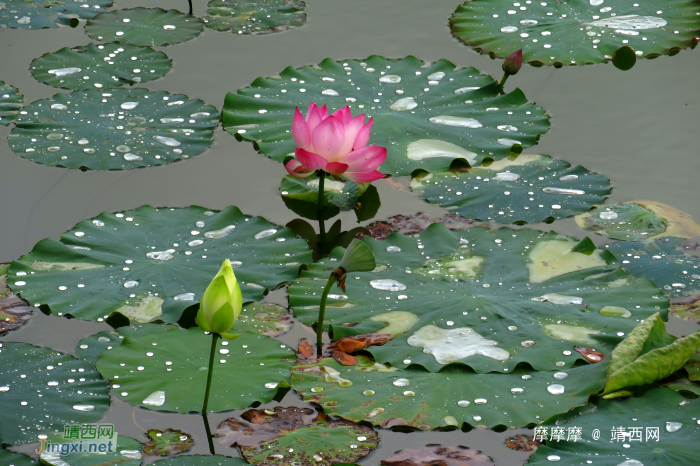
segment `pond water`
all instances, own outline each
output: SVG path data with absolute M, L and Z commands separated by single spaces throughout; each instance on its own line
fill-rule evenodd
M 551 155 L 609 177 L 614 189 L 608 203 L 648 199 L 668 204 L 700 220 L 697 177 L 700 172 L 697 127 L 700 116 L 700 95 L 697 85 L 700 68 L 699 51 L 686 50 L 674 57 L 638 61 L 632 71 L 622 72 L 610 64 L 560 68 L 526 66 L 507 82 L 506 89 L 522 88 L 529 100 L 545 108 L 551 119 L 551 129 L 525 153 Z M 8 262 L 30 251 L 36 242 L 47 237 L 57 237 L 80 221 L 103 212 L 132 209 L 145 204 L 170 207 L 199 205 L 218 210 L 234 204 L 247 214 L 260 215 L 281 225 L 296 217 L 284 205 L 278 193 L 279 179 L 287 173 L 282 165 L 256 153 L 251 143 L 239 142 L 219 127 L 210 150 L 190 160 L 153 168 L 112 172 L 67 170 L 35 164 L 12 153 L 4 142 L 0 146 L 0 262 Z M 448 19 L 460 0 L 307 0 L 308 24 L 298 29 L 262 36 L 242 36 L 205 29 L 199 38 L 162 49 L 173 59 L 173 68 L 164 78 L 142 84 L 144 88 L 185 94 L 221 108 L 225 94 L 250 84 L 256 77 L 276 75 L 285 67 L 315 64 L 328 57 L 361 59 L 373 54 L 396 58 L 413 55 L 424 60 L 448 59 L 459 66 L 471 66 L 500 79 L 502 62 L 478 54 L 456 41 L 449 32 Z M 36 31 L 0 29 L 0 79 L 19 88 L 28 103 L 60 92 L 35 80 L 28 71 L 30 61 L 46 52 L 90 43 L 82 25 L 75 29 L 66 27 Z M 380 447 L 360 463 L 377 464 L 397 450 L 422 444 L 464 445 L 483 451 L 503 466 L 525 464 L 528 454 L 505 449 L 502 440 L 524 430 L 497 433 L 490 431 L 401 433 L 382 430 Z M 190 433 L 199 441 L 193 452 L 208 453 L 200 417 L 155 412 L 133 407 L 113 398 L 104 422 L 114 422 L 119 433 L 141 439 L 143 429 L 173 427 Z M 4 341 L 24 341 L 73 354 L 76 342 L 109 326 L 37 315 L 26 326 L 4 337 Z M 408 191 L 408 177 L 375 182 L 383 203 L 375 219 L 420 212 L 439 217 L 445 212 Z M 586 235 L 571 218 L 548 225 L 527 225 L 580 238 Z M 186 3 L 160 0 L 143 3 L 116 0 L 113 9 L 142 6 L 187 9 Z M 668 331 L 680 337 L 695 332 L 698 326 L 669 317 Z M 279 339 L 294 347 L 300 338 L 313 336 L 299 325 Z M 306 406 L 291 391 L 279 405 Z M 266 301 L 287 305 L 285 292 L 273 292 Z M 345 229 L 356 225 L 352 212 L 341 215 Z M 231 416 L 230 412 L 210 416 L 212 426 Z M 195 16 L 202 16 L 206 2 L 195 0 Z M 217 446 L 217 452 L 236 457 L 238 452 Z M 0 139 L 5 139 L 11 130 L 0 126 Z M 601 236 L 589 235 L 598 244 L 605 241 Z M 27 446 L 15 450 L 29 452 Z

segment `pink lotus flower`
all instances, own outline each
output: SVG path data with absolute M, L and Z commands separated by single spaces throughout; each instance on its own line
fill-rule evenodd
M 507 56 L 502 66 L 503 71 L 508 75 L 516 75 L 522 66 L 523 58 L 522 49 L 517 50 L 519 51 L 514 52 Z
M 296 159 L 291 160 L 284 166 L 293 177 L 306 177 L 318 170 L 360 183 L 371 182 L 386 176 L 377 170 L 387 157 L 386 149 L 375 145 L 367 146 L 373 121 L 371 118 L 365 125 L 365 114 L 352 117 L 350 108 L 346 106 L 329 116 L 325 105 L 319 108 L 312 101 L 305 119 L 298 108 L 296 108 L 293 123 L 292 134 L 297 147 L 295 151 Z

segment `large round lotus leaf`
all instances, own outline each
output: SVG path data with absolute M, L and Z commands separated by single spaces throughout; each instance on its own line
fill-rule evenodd
M 614 239 L 630 241 L 636 241 L 662 234 L 666 230 L 667 222 L 653 212 L 635 203 L 620 203 L 611 205 L 599 206 L 588 212 L 577 216 L 576 221 L 582 228 Z
M 522 366 L 507 374 L 477 374 L 463 367 L 453 365 L 439 372 L 431 373 L 415 366 L 408 369 L 398 370 L 360 356 L 358 365 L 351 367 L 343 366 L 330 358 L 314 363 L 299 364 L 292 369 L 292 388 L 300 394 L 304 400 L 321 405 L 326 413 L 357 422 L 366 421 L 383 427 L 410 426 L 425 430 L 453 425 L 460 426 L 464 423 L 489 427 L 501 426 L 520 427 L 537 423 L 586 403 L 590 395 L 601 390 L 605 382 L 606 362 L 554 372 L 528 370 Z
M 596 250 L 589 255 L 572 251 L 576 241 L 550 233 L 504 228 L 494 231 L 481 227 L 451 232 L 443 224 L 432 224 L 419 235 L 405 236 L 394 233 L 384 240 L 364 239 L 375 255 L 377 266 L 373 272 L 354 273 L 346 279 L 347 293 L 334 290 L 328 301 L 325 320 L 333 327 L 334 338 L 371 332 L 390 334 L 396 338 L 384 345 L 367 348 L 378 361 L 403 368 L 416 363 L 434 372 L 453 361 L 468 365 L 477 372 L 512 371 L 520 362 L 526 362 L 536 370 L 550 370 L 572 366 L 581 356 L 573 348 L 578 345 L 608 354 L 612 348 L 600 342 L 615 343 L 641 320 L 660 310 L 665 318 L 668 304 L 662 293 L 651 282 L 628 275 L 615 263 L 607 264 L 609 254 Z M 296 315 L 308 325 L 316 320 L 322 291 L 329 273 L 327 267 L 336 265 L 343 251 L 337 247 L 330 259 L 312 265 L 289 287 L 289 301 Z
M 187 455 L 158 461 L 152 464 L 159 466 L 246 466 L 250 464 L 241 458 L 234 458 L 217 455 Z
M 598 466 L 663 466 L 696 464 L 700 453 L 700 444 L 697 440 L 700 430 L 697 420 L 700 415 L 700 400 L 686 400 L 679 393 L 667 388 L 658 388 L 647 391 L 643 396 L 617 400 L 596 399 L 593 404 L 558 417 L 540 428 L 547 427 L 546 444 L 539 447 L 527 464 L 531 466 L 549 466 L 554 462 L 561 465 L 584 466 L 591 464 Z M 568 438 L 569 428 L 575 430 L 580 427 L 580 438 Z M 594 436 L 594 430 L 601 436 L 598 440 Z M 552 440 L 552 429 L 557 429 Z
M 289 312 L 282 307 L 269 303 L 261 303 L 255 302 L 244 305 L 230 333 L 249 332 L 272 337 L 278 336 L 289 330 L 292 325 Z M 100 332 L 83 339 L 76 345 L 75 351 L 77 356 L 96 364 L 99 357 L 105 350 L 110 350 L 120 345 L 125 337 L 134 337 L 144 334 L 152 334 L 167 331 L 170 326 L 159 324 L 138 324 L 130 326 L 120 327 L 115 330 Z
M 248 87 L 227 94 L 223 109 L 223 126 L 238 138 L 254 142 L 257 150 L 281 163 L 295 148 L 291 130 L 295 106 L 306 114 L 310 102 L 328 106 L 330 112 L 349 105 L 353 115 L 364 114 L 375 119 L 369 144 L 386 147 L 388 155 L 379 171 L 393 175 L 408 175 L 418 167 L 433 172 L 446 171 L 454 159 L 466 159 L 472 166 L 480 164 L 485 157 L 499 159 L 507 156 L 516 140 L 524 147 L 533 146 L 550 125 L 543 109 L 527 102 L 525 95 L 518 89 L 506 95 L 499 95 L 497 82 L 473 68 L 456 68 L 454 64 L 443 59 L 433 63 L 426 63 L 412 56 L 391 61 L 381 56 L 372 56 L 363 61 L 352 60 L 338 61 L 327 59 L 317 65 L 285 69 L 279 76 L 257 79 Z
M 112 0 L 95 0 L 88 3 L 71 0 L 30 1 L 24 0 L 4 0 L 0 9 L 0 28 L 31 29 L 53 28 L 69 24 L 70 20 L 74 18 L 81 19 L 91 19 L 96 15 L 103 12 L 113 4 Z
M 59 93 L 50 98 L 35 101 L 20 112 L 8 141 L 12 150 L 19 155 L 40 164 L 76 169 L 119 170 L 161 165 L 198 155 L 212 144 L 213 130 L 218 124 L 218 110 L 200 100 L 161 91 L 150 91 L 138 88 L 130 89 L 78 91 L 68 94 Z
M 509 1 L 470 0 L 458 7 L 450 20 L 453 35 L 460 40 L 478 51 L 502 58 L 522 48 L 524 61 L 537 65 L 563 65 L 600 63 L 611 59 L 614 52 L 621 47 L 630 46 L 639 57 L 655 58 L 662 54 L 674 55 L 684 48 L 697 44 L 697 35 L 700 28 L 700 4 L 693 0 L 678 0 L 635 2 L 624 0 L 593 0 L 526 2 L 516 5 Z
M 217 31 L 230 31 L 237 34 L 264 34 L 280 32 L 302 26 L 306 23 L 305 2 L 298 0 L 259 0 L 255 1 L 233 0 L 210 0 L 207 5 L 207 14 L 203 19 L 206 26 Z
M 105 352 L 98 358 L 97 369 L 110 381 L 115 394 L 121 399 L 133 405 L 155 410 L 185 413 L 201 411 L 206 385 L 212 336 L 196 328 L 185 330 L 171 326 L 167 331 L 124 338 L 122 345 Z M 271 338 L 242 331 L 241 337 L 231 341 L 219 339 L 209 403 L 209 411 L 216 412 L 245 408 L 256 402 L 269 402 L 276 396 L 278 383 L 289 383 L 289 372 L 295 360 L 293 351 Z
M 411 187 L 413 191 L 419 192 L 424 199 L 431 203 L 440 205 L 450 211 L 469 218 L 500 223 L 536 223 L 551 219 L 561 219 L 587 211 L 595 204 L 601 204 L 611 189 L 609 180 L 580 166 L 572 167 L 569 163 L 542 155 L 522 155 L 513 160 L 505 159 L 495 162 L 488 166 L 442 173 L 428 174 L 412 180 Z
M 92 44 L 71 48 L 65 47 L 53 53 L 48 53 L 32 61 L 30 68 L 32 75 L 39 81 L 54 87 L 75 90 L 111 88 L 154 80 L 163 76 L 170 70 L 172 61 L 162 52 L 156 51 L 149 47 L 142 47 L 112 43 L 101 45 Z
M 0 80 L 0 125 L 7 126 L 15 118 L 23 104 L 23 96 L 19 93 L 18 89 Z
M 376 432 L 369 427 L 359 425 L 344 419 L 332 419 L 327 414 L 308 408 L 285 408 L 277 406 L 272 410 L 253 409 L 245 412 L 238 417 L 229 418 L 222 422 L 217 431 L 217 440 L 226 446 L 239 447 L 242 454 L 251 464 L 265 466 L 279 466 L 299 463 L 304 464 L 309 462 L 308 458 L 313 458 L 314 462 L 324 464 L 350 463 L 364 457 L 376 448 L 379 440 Z
M 45 348 L 40 348 L 26 343 L 4 342 L 0 344 L 0 396 L 2 400 L 2 422 L 0 422 L 0 444 L 18 444 L 38 442 L 38 435 L 48 435 L 64 431 L 64 425 L 69 424 L 93 422 L 100 418 L 109 406 L 108 386 L 92 365 L 74 357 Z
M 117 311 L 137 322 L 157 320 L 176 323 L 185 308 L 196 304 L 225 259 L 231 259 L 245 302 L 259 300 L 266 292 L 297 277 L 301 263 L 310 262 L 311 253 L 305 241 L 296 238 L 292 231 L 270 223 L 262 217 L 247 217 L 236 206 L 214 213 L 201 207 L 155 209 L 147 205 L 134 210 L 115 214 L 105 213 L 80 223 L 57 240 L 51 238 L 40 241 L 31 252 L 13 263 L 8 276 L 9 285 L 32 303 L 46 304 L 57 315 L 69 314 L 80 319 L 101 321 L 112 312 Z
M 20 453 L 14 453 L 9 450 L 5 449 L 0 449 L 0 464 L 11 466 L 40 466 L 39 462 L 34 460 L 28 456 Z
M 203 31 L 203 24 L 201 19 L 182 13 L 177 10 L 165 10 L 161 8 L 139 8 L 116 10 L 99 15 L 86 23 L 85 32 L 94 40 L 108 42 L 116 42 L 141 46 L 164 46 L 176 44 L 196 37 Z
M 700 294 L 700 258 L 685 252 L 698 248 L 697 243 L 681 238 L 664 237 L 642 242 L 632 242 L 618 241 L 606 246 L 621 262 L 622 268 L 634 275 L 648 279 L 664 290 L 665 295 L 671 297 L 694 295 Z
M 46 443 L 47 447 L 54 446 L 55 450 L 45 450 L 40 456 L 42 464 L 49 466 L 138 466 L 142 464 L 142 444 L 135 439 L 118 434 L 116 445 L 106 444 L 107 453 L 98 454 L 91 452 L 73 452 L 70 446 L 66 447 L 63 445 L 77 444 L 76 449 L 80 448 L 80 443 L 90 441 L 86 440 L 79 441 L 63 439 L 63 434 L 50 437 Z M 59 445 L 67 451 L 64 455 L 59 449 Z M 81 448 L 85 449 L 89 446 L 83 444 Z

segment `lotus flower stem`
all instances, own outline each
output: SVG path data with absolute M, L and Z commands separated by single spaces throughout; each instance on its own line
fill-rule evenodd
M 189 6 L 189 15 L 193 15 L 193 9 L 192 0 L 188 0 Z
M 500 94 L 504 94 L 504 85 L 510 75 L 508 73 L 504 73 L 502 80 L 498 84 L 498 89 Z
M 319 169 L 319 182 L 318 205 L 317 213 L 319 225 L 319 256 L 323 256 L 325 252 L 325 228 L 323 216 L 324 204 L 324 191 L 325 171 Z
M 324 289 L 322 294 L 318 318 L 315 329 L 317 337 L 317 351 L 319 358 L 322 352 L 323 340 L 322 341 L 323 333 L 323 324 L 325 317 L 325 311 L 327 299 L 331 288 L 338 280 L 339 276 L 336 271 L 332 272 Z
M 214 455 L 215 453 L 213 441 L 209 428 L 207 417 L 208 405 L 211 386 L 214 367 L 214 363 L 216 352 L 217 341 L 220 336 L 212 331 L 212 343 L 210 353 L 208 374 L 207 375 L 207 382 L 204 401 L 202 410 L 202 414 L 205 420 L 205 425 L 211 454 Z

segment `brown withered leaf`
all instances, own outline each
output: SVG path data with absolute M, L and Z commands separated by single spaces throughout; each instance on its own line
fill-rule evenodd
M 347 353 L 338 350 L 334 350 L 331 354 L 334 359 L 341 364 L 345 366 L 355 366 L 358 362 L 357 358 Z
M 577 346 L 574 346 L 574 349 L 582 355 L 588 361 L 592 363 L 596 363 L 600 362 L 606 358 L 606 355 L 588 348 L 581 347 Z
M 298 354 L 304 358 L 304 359 L 308 359 L 315 355 L 316 349 L 308 340 L 304 339 L 300 341 L 298 349 Z
M 332 419 L 324 413 L 319 413 L 312 409 L 292 407 L 286 408 L 277 406 L 272 410 L 252 409 L 245 412 L 239 417 L 233 417 L 222 422 L 217 430 L 217 440 L 224 445 L 239 448 L 244 458 L 252 464 L 262 466 L 271 466 L 295 464 L 329 464 L 353 462 L 369 454 L 378 445 L 378 436 L 371 427 L 362 426 L 343 419 Z
M 506 439 L 505 443 L 508 448 L 518 451 L 522 451 L 526 452 L 535 451 L 543 443 L 525 435 L 518 434 L 514 437 Z
M 370 346 L 379 346 L 389 342 L 392 338 L 390 334 L 372 333 L 370 334 L 366 334 L 342 338 L 331 344 L 332 347 L 347 353 L 352 353 L 366 348 Z
M 409 449 L 397 451 L 392 457 L 381 461 L 381 465 L 386 466 L 489 466 L 495 464 L 491 458 L 477 450 L 473 450 L 462 446 L 427 445 L 418 449 Z
M 0 334 L 10 331 L 21 326 L 31 317 L 33 312 L 36 308 L 29 305 L 29 303 L 13 293 L 7 286 L 7 276 L 3 274 L 0 278 Z
M 361 239 L 370 236 L 381 241 L 392 233 L 397 232 L 404 234 L 414 234 L 419 233 L 433 223 L 441 223 L 446 226 L 451 230 L 466 228 L 472 225 L 473 220 L 454 214 L 447 214 L 439 218 L 432 218 L 425 214 L 420 213 L 409 215 L 398 215 L 390 218 L 385 221 L 374 222 L 367 227 L 370 233 L 358 236 Z

